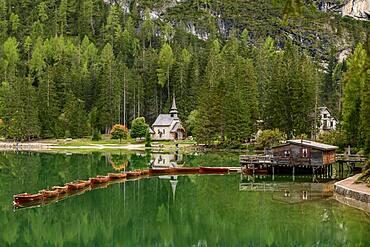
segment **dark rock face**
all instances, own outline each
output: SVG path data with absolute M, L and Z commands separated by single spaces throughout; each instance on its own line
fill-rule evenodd
M 329 12 L 335 12 L 340 14 L 343 16 L 349 16 L 359 20 L 369 21 L 370 19 L 370 2 L 367 0 L 312 0 L 314 1 L 309 1 L 307 2 L 312 2 L 317 5 L 317 6 L 320 11 Z

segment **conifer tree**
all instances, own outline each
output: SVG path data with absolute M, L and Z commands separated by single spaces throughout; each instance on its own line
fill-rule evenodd
M 360 125 L 357 123 L 360 123 L 361 95 L 364 88 L 366 77 L 365 63 L 366 59 L 366 53 L 362 46 L 363 45 L 358 45 L 355 50 L 353 54 L 347 61 L 348 66 L 348 70 L 344 76 L 344 87 L 343 110 L 343 127 L 346 137 L 348 144 L 353 146 L 357 146 L 359 138 L 361 140 L 360 129 Z
M 220 132 L 220 128 L 218 119 L 220 119 L 220 101 L 217 92 L 218 87 L 217 83 L 219 75 L 220 53 L 220 45 L 218 40 L 214 40 L 211 45 L 206 68 L 205 79 L 201 88 L 199 97 L 198 112 L 198 118 L 195 125 L 194 130 L 195 137 L 198 142 L 203 143 L 210 145 L 217 139 Z
M 158 82 L 163 88 L 166 83 L 167 83 L 167 96 L 170 97 L 170 71 L 172 66 L 174 62 L 174 59 L 172 50 L 171 46 L 167 43 L 165 43 L 162 47 L 159 54 L 158 65 L 157 73 L 158 77 Z
M 80 138 L 84 136 L 88 133 L 87 122 L 87 117 L 86 113 L 84 109 L 84 102 L 74 96 L 72 92 L 69 92 L 67 95 L 66 104 L 64 108 L 64 112 L 65 128 L 68 132 L 69 130 L 70 137 L 75 138 Z
M 113 125 L 115 123 L 119 122 L 120 118 L 119 114 L 120 112 L 120 89 L 119 83 L 116 76 L 116 72 L 115 68 L 116 64 L 114 57 L 112 46 L 108 42 L 105 46 L 101 54 L 100 63 L 100 86 L 99 91 L 100 91 L 98 107 L 99 115 L 100 127 L 105 130 L 105 133 L 109 133 L 110 129 Z

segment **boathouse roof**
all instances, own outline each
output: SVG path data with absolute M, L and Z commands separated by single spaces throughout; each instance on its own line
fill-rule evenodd
M 320 150 L 324 151 L 328 151 L 335 150 L 339 147 L 335 146 L 326 144 L 312 141 L 306 140 L 296 139 L 298 140 L 287 140 L 287 143 L 302 146 L 309 147 Z

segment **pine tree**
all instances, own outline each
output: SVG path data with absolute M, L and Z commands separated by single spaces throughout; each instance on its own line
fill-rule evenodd
M 217 140 L 220 133 L 220 122 L 219 122 L 221 111 L 220 113 L 221 102 L 220 104 L 219 94 L 217 94 L 218 85 L 216 83 L 218 79 L 219 75 L 220 51 L 220 45 L 218 41 L 214 40 L 210 48 L 210 52 L 208 58 L 208 62 L 206 68 L 205 79 L 201 87 L 200 91 L 198 107 L 198 118 L 194 128 L 194 132 L 196 140 L 200 143 L 204 143 L 208 145 L 213 144 Z
M 66 131 L 68 131 L 70 135 L 69 137 L 76 138 L 80 138 L 84 136 L 88 133 L 87 122 L 87 117 L 86 113 L 84 109 L 84 102 L 74 96 L 72 92 L 71 92 L 67 94 L 66 104 L 64 108 L 64 113 L 65 127 Z
M 62 35 L 65 34 L 66 34 L 67 26 L 67 6 L 68 0 L 61 0 L 60 3 L 58 10 L 58 20 L 57 18 L 58 26 L 58 34 Z
M 345 74 L 343 79 L 344 87 L 343 110 L 343 127 L 346 137 L 348 144 L 354 146 L 358 146 L 358 139 L 361 139 L 360 131 L 359 130 L 361 102 L 361 94 L 363 90 L 365 84 L 366 76 L 366 72 L 364 68 L 366 59 L 366 53 L 362 46 L 363 45 L 358 45 L 355 50 L 353 54 L 347 61 L 348 66 L 348 70 Z
M 148 42 L 149 42 L 149 47 L 153 46 L 152 45 L 152 39 L 155 33 L 155 26 L 150 16 L 150 10 L 147 8 L 146 7 L 144 14 L 144 19 L 141 30 L 142 48 L 144 51 L 146 46 L 145 43 Z
M 361 104 L 360 121 L 361 119 L 361 134 L 363 142 L 363 146 L 365 151 L 365 153 L 370 154 L 370 126 L 369 121 L 370 123 L 370 35 L 367 36 L 367 41 L 365 44 L 366 55 L 366 59 L 364 68 L 365 78 L 362 95 Z
M 166 83 L 167 83 L 167 96 L 169 97 L 171 96 L 170 91 L 170 71 L 172 66 L 174 62 L 174 59 L 172 49 L 170 45 L 166 43 L 162 46 L 162 47 L 159 54 L 158 65 L 157 73 L 158 77 L 158 82 L 163 88 Z
M 6 65 L 7 81 L 3 83 L 3 97 L 2 101 L 5 103 L 4 110 L 4 115 L 3 117 L 7 126 L 7 137 L 10 138 L 20 140 L 26 140 L 33 137 L 38 137 L 40 130 L 38 119 L 38 116 L 35 97 L 35 90 L 32 85 L 32 81 L 30 75 L 25 80 L 18 78 L 17 74 L 18 70 L 19 56 L 17 40 L 11 37 L 4 43 L 3 52 L 4 52 L 2 62 Z
M 115 64 L 116 66 L 112 47 L 108 42 L 105 46 L 101 54 L 100 63 L 100 86 L 99 91 L 100 91 L 98 107 L 99 115 L 100 127 L 105 130 L 105 133 L 109 133 L 111 127 L 120 120 L 120 87 L 116 75 Z

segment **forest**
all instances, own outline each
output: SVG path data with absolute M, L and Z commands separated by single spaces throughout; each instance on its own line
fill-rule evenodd
M 283 1 L 261 0 L 260 7 L 250 1 L 213 1 L 191 0 L 176 4 L 172 1 L 51 0 L 0 0 L 0 126 L 2 134 L 6 139 L 19 140 L 91 136 L 94 131 L 109 133 L 112 127 L 119 123 L 130 128 L 132 120 L 142 116 L 150 126 L 158 114 L 168 112 L 172 98 L 176 97 L 180 116 L 189 135 L 195 137 L 198 143 L 234 145 L 249 140 L 258 129 L 279 129 L 288 137 L 309 136 L 316 130 L 318 121 L 314 113 L 318 106 L 327 106 L 340 122 L 339 131 L 335 132 L 333 144 L 349 145 L 370 149 L 370 90 L 369 73 L 370 45 L 367 23 L 352 20 L 316 11 L 310 6 L 303 8 L 300 14 L 286 23 L 283 19 L 284 6 Z M 340 41 L 350 46 L 352 54 L 345 60 L 338 59 L 337 37 L 351 37 Z M 244 23 L 243 14 L 249 13 L 251 20 Z M 257 12 L 262 18 L 253 18 L 253 12 Z M 329 21 L 331 32 L 324 29 Z M 222 14 L 223 20 L 216 17 Z

